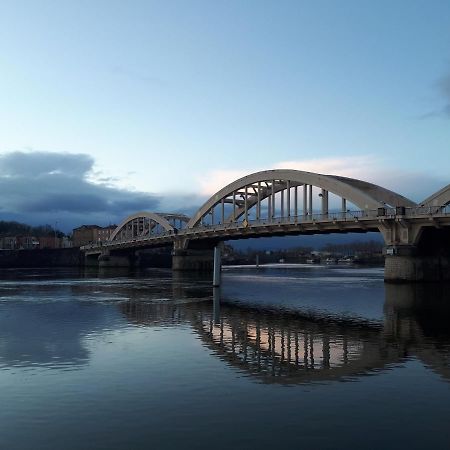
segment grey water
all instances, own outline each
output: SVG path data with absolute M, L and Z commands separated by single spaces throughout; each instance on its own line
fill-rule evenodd
M 33 270 L 0 270 L 0 449 L 263 449 L 267 448 L 354 449 L 448 449 L 450 445 L 450 305 L 449 285 L 384 285 L 382 269 L 279 265 L 259 268 L 243 267 L 224 268 L 221 290 L 212 290 L 210 277 L 180 275 L 164 270 L 123 271 Z

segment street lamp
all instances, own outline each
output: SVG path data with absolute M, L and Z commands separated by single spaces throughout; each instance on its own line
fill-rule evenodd
M 57 248 L 57 225 L 58 221 L 55 221 L 54 236 L 54 248 Z

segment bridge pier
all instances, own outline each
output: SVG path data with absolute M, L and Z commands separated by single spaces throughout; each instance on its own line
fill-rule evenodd
M 389 247 L 386 249 L 387 253 L 385 259 L 385 269 L 384 278 L 386 282 L 396 282 L 400 283 L 405 282 L 440 281 L 448 278 L 448 272 L 449 266 L 448 261 L 438 256 L 423 256 L 417 255 L 417 248 L 413 247 L 404 247 L 399 246 L 395 247 Z
M 184 271 L 207 272 L 211 272 L 213 269 L 213 250 L 211 249 L 204 250 L 190 249 L 174 249 L 172 253 L 172 271 Z
M 98 258 L 98 263 L 100 268 L 127 268 L 136 265 L 138 260 L 134 253 L 119 253 L 103 252 Z
M 125 256 L 109 255 L 103 255 L 99 257 L 99 267 L 101 268 L 110 267 L 114 268 L 123 267 L 128 267 L 132 266 L 132 264 L 129 257 Z
M 220 286 L 221 282 L 221 245 L 219 244 L 214 247 L 214 257 L 213 278 L 213 285 L 215 288 Z
M 422 282 L 445 281 L 450 281 L 450 258 L 442 256 L 420 256 L 412 254 L 400 254 L 398 255 L 386 255 L 384 278 L 386 282 Z
M 408 243 L 396 243 L 392 245 L 387 245 L 385 251 L 385 267 L 384 278 L 386 282 L 395 282 L 399 283 L 408 282 L 429 282 L 450 281 L 450 233 L 448 229 L 439 229 L 432 227 L 408 227 L 414 229 L 408 234 L 414 238 Z M 407 236 L 404 229 L 403 236 Z
M 87 267 L 98 267 L 99 265 L 99 254 L 85 254 L 84 259 L 84 266 Z

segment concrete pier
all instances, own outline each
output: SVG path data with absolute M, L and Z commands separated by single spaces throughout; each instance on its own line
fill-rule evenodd
M 85 254 L 84 259 L 84 266 L 87 267 L 98 267 L 99 265 L 99 254 Z
M 123 251 L 111 251 L 104 248 L 101 253 L 96 255 L 86 255 L 86 262 L 90 261 L 89 265 L 94 266 L 96 258 L 96 265 L 100 268 L 125 268 L 134 267 L 139 265 L 139 254 L 135 250 Z
M 194 250 L 190 249 L 186 250 L 174 249 L 172 255 L 172 270 L 177 271 L 211 272 L 213 269 L 213 249 L 203 250 Z
M 401 256 L 393 255 L 391 256 L 387 255 L 385 261 L 385 267 L 384 278 L 386 282 L 395 282 L 399 283 L 414 282 L 429 282 L 450 281 L 450 258 L 441 256 L 423 256 L 405 255 Z
M 125 267 L 130 267 L 134 264 L 131 257 L 127 255 L 116 255 L 111 254 L 107 255 L 101 255 L 99 258 L 99 268 L 110 267 L 114 268 Z
M 386 282 L 396 282 L 400 283 L 411 282 L 429 282 L 450 281 L 450 233 L 448 229 L 441 229 L 433 227 L 419 227 L 417 226 L 404 230 L 402 235 L 397 231 L 394 235 L 395 228 L 389 236 L 405 236 L 404 243 L 398 237 L 397 242 L 392 243 L 385 248 L 385 272 L 384 277 Z M 405 237 L 410 237 L 409 241 Z
M 221 247 L 219 243 L 214 249 L 214 257 L 213 278 L 213 286 L 215 287 L 219 287 L 221 283 Z

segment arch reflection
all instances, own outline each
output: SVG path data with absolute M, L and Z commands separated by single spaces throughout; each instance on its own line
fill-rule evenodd
M 260 382 L 288 384 L 355 380 L 363 376 L 371 375 L 397 367 L 410 358 L 417 358 L 445 379 L 450 381 L 450 332 L 445 325 L 450 317 L 450 305 L 444 289 L 430 286 L 404 286 L 386 285 L 384 311 L 384 322 L 377 323 L 312 316 L 304 313 L 246 307 L 230 304 L 225 301 L 219 302 L 220 291 L 216 289 L 212 298 L 185 297 L 182 301 L 159 304 L 136 301 L 124 302 L 120 308 L 130 321 L 149 326 L 188 323 L 212 354 L 227 364 Z
M 196 317 L 192 324 L 204 343 L 217 357 L 264 382 L 297 383 L 343 379 L 367 374 L 384 369 L 386 365 L 398 362 L 400 356 L 396 348 L 388 345 L 384 339 L 379 327 L 342 322 L 330 323 L 293 313 L 280 314 L 274 311 L 260 311 L 226 305 L 221 305 L 221 319 L 218 324 L 210 313 L 204 312 Z
M 420 360 L 429 368 L 446 380 L 450 382 L 450 297 L 449 284 L 422 284 L 386 285 L 386 298 L 384 306 L 385 323 L 384 327 L 386 338 L 400 347 L 405 356 L 414 357 Z

